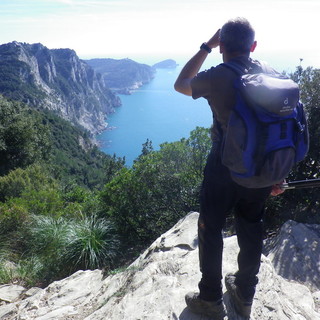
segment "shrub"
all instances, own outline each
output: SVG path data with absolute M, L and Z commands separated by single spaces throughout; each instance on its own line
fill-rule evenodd
M 32 257 L 28 259 L 21 260 L 16 264 L 10 261 L 6 260 L 0 260 L 0 283 L 3 284 L 12 283 L 21 285 L 25 287 L 40 286 L 39 279 L 44 270 L 42 264 L 37 257 Z
M 98 219 L 94 216 L 77 219 L 68 219 L 61 217 L 57 218 L 48 216 L 33 216 L 33 220 L 28 231 L 25 234 L 25 239 L 29 244 L 29 249 L 26 255 L 30 257 L 37 257 L 43 267 L 43 271 L 36 273 L 42 278 L 37 281 L 47 284 L 54 280 L 63 278 L 80 269 L 92 269 L 105 267 L 109 268 L 112 265 L 113 259 L 117 253 L 118 242 L 115 238 L 114 231 L 111 224 L 107 220 Z
M 115 239 L 114 230 L 110 222 L 104 219 L 100 219 L 95 216 L 90 217 L 84 217 L 83 219 L 70 223 L 68 233 L 68 249 L 66 253 L 67 260 L 71 262 L 74 267 L 88 269 L 100 268 L 112 265 L 113 260 L 117 253 L 118 241 Z
M 24 207 L 17 204 L 6 203 L 4 204 L 0 204 L 0 236 L 7 236 L 8 238 L 8 233 L 14 232 L 18 230 L 18 229 L 26 223 L 29 215 L 28 211 Z
M 44 167 L 38 164 L 27 167 L 26 169 L 18 168 L 9 172 L 9 174 L 0 178 L 0 201 L 4 201 L 8 199 L 21 196 L 21 194 L 27 190 L 33 190 L 37 191 L 41 190 L 45 186 L 57 186 L 57 182 L 51 178 L 49 174 Z

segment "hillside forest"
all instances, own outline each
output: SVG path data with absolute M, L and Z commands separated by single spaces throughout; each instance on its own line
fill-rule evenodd
M 147 140 L 141 147 L 141 154 L 130 168 L 125 165 L 125 159 L 104 154 L 92 141 L 88 132 L 48 110 L 32 108 L 25 104 L 1 96 L 0 103 L 0 283 L 17 283 L 27 287 L 36 286 L 44 287 L 55 280 L 61 279 L 80 269 L 102 268 L 108 274 L 126 266 L 145 248 L 160 235 L 189 212 L 199 210 L 198 196 L 205 162 L 211 145 L 209 128 L 195 128 L 188 137 L 172 143 L 163 143 L 158 151 L 153 150 L 152 141 Z M 320 71 L 311 67 L 304 69 L 299 66 L 291 76 L 301 86 L 301 98 L 307 112 L 310 135 L 310 150 L 306 159 L 298 164 L 288 177 L 288 181 L 319 178 L 320 160 Z M 320 223 L 320 206 L 317 188 L 286 191 L 282 196 L 268 198 L 265 226 L 266 237 L 275 232 L 288 219 L 306 223 Z M 233 234 L 231 214 L 226 229 L 228 233 Z

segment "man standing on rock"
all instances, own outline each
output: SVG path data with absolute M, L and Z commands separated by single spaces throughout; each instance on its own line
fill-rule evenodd
M 242 316 L 249 318 L 255 290 L 258 280 L 257 275 L 259 271 L 263 240 L 263 228 L 262 224 L 265 202 L 270 193 L 276 195 L 282 192 L 280 187 L 246 188 L 235 183 L 230 176 L 229 169 L 222 164 L 220 151 L 226 130 L 230 113 L 236 100 L 233 84 L 238 75 L 234 71 L 224 65 L 219 65 L 208 70 L 198 73 L 203 63 L 212 49 L 219 47 L 224 62 L 233 61 L 253 73 L 263 72 L 259 62 L 251 59 L 249 54 L 256 49 L 255 33 L 249 22 L 242 17 L 226 22 L 213 36 L 208 42 L 202 44 L 199 51 L 189 60 L 182 70 L 175 83 L 175 90 L 186 95 L 191 96 L 195 99 L 203 97 L 208 101 L 214 116 L 214 125 L 212 131 L 213 146 L 205 168 L 200 201 L 200 214 L 198 226 L 200 268 L 202 276 L 199 286 L 200 292 L 187 294 L 186 299 L 187 305 L 192 312 L 212 317 L 218 320 L 223 319 L 226 313 L 222 298 L 222 259 L 223 243 L 222 230 L 226 219 L 226 215 L 230 210 L 234 209 L 236 229 L 240 251 L 238 257 L 238 271 L 234 274 L 228 274 L 225 279 L 226 286 L 236 311 Z

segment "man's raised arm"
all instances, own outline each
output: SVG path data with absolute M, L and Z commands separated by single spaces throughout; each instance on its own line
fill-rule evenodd
M 183 94 L 190 96 L 192 95 L 191 81 L 197 74 L 211 49 L 216 48 L 219 44 L 220 28 L 215 34 L 208 42 L 204 44 L 203 48 L 199 50 L 197 54 L 190 59 L 183 68 L 180 73 L 174 85 L 175 90 Z

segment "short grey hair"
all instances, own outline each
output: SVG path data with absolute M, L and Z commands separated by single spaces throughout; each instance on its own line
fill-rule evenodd
M 232 53 L 250 53 L 251 46 L 253 45 L 255 38 L 255 32 L 248 20 L 244 18 L 238 18 L 227 21 L 222 27 L 220 33 L 220 40 L 223 44 L 227 52 Z

